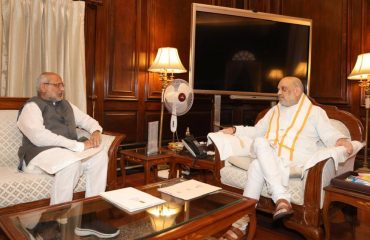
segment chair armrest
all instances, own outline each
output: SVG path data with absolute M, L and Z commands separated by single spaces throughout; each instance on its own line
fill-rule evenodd
M 103 135 L 113 136 L 115 137 L 108 149 L 108 163 L 107 184 L 107 190 L 110 190 L 117 189 L 119 186 L 117 179 L 117 167 L 118 153 L 118 149 L 123 140 L 125 139 L 126 135 L 124 134 L 113 132 L 103 131 Z
M 332 157 L 319 162 L 315 165 L 309 169 L 307 171 L 305 178 L 304 203 L 305 207 L 309 208 L 312 211 L 317 211 L 317 209 L 320 209 L 322 184 L 322 176 L 324 168 L 328 161 L 333 161 Z
M 215 153 L 214 164 L 215 168 L 214 166 L 215 171 L 214 174 L 216 178 L 215 180 L 216 180 L 217 185 L 221 186 L 221 179 L 220 170 L 225 166 L 225 162 L 220 159 L 220 155 L 217 147 L 214 143 L 214 149 Z

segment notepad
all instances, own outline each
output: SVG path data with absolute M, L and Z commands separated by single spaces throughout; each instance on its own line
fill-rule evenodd
M 158 198 L 134 188 L 131 187 L 105 192 L 99 194 L 106 200 L 121 209 L 129 212 L 133 212 L 141 210 L 161 204 L 165 203 L 166 201 L 162 199 Z
M 208 184 L 194 180 L 188 180 L 168 187 L 160 188 L 157 190 L 159 191 L 170 195 L 184 200 L 188 200 L 196 198 L 221 189 L 222 188 L 218 187 Z

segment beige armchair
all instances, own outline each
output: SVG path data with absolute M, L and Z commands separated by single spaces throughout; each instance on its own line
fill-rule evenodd
M 19 107 L 22 106 L 26 99 L 12 98 L 0 98 L 0 189 L 0 215 L 11 212 L 22 211 L 32 208 L 49 205 L 50 192 L 53 182 L 53 176 L 45 174 L 30 174 L 17 171 L 19 160 L 17 152 L 22 140 L 22 136 L 16 125 L 16 121 Z M 112 133 L 104 132 L 102 142 L 104 150 L 108 152 L 109 160 L 107 186 L 107 190 L 116 189 L 119 185 L 117 178 L 117 157 L 118 147 L 124 138 L 123 134 Z M 74 191 L 74 199 L 83 197 L 85 189 L 85 174 L 80 179 Z
M 322 239 L 323 235 L 322 220 L 322 216 L 321 212 L 324 196 L 323 188 L 329 184 L 331 179 L 342 172 L 353 170 L 354 166 L 355 156 L 339 166 L 338 171 L 335 170 L 333 159 L 330 158 L 320 162 L 306 172 L 303 179 L 299 177 L 295 178 L 290 178 L 288 188 L 292 197 L 291 201 L 295 213 L 290 217 L 284 220 L 284 225 L 299 232 L 308 239 Z M 226 189 L 236 192 L 242 193 L 247 177 L 247 165 L 248 159 L 243 159 L 243 157 L 231 157 L 222 162 L 216 146 L 216 165 L 219 170 L 216 175 L 217 175 L 219 185 Z M 347 133 L 354 140 L 363 141 L 363 133 L 364 131 L 362 123 L 350 113 L 338 109 L 332 106 L 321 106 L 326 112 L 334 125 Z M 261 198 L 256 209 L 264 212 L 273 213 L 275 206 L 270 196 L 266 185 L 263 190 Z M 258 114 L 257 121 L 268 111 L 266 110 Z M 243 162 L 244 166 L 241 165 L 237 166 L 239 162 Z

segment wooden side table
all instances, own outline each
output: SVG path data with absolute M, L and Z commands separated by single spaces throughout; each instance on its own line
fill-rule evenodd
M 134 162 L 143 165 L 144 169 L 144 178 L 145 184 L 148 184 L 155 181 L 151 181 L 151 169 L 154 165 L 156 168 L 156 166 L 164 164 L 168 164 L 171 166 L 172 162 L 171 159 L 173 158 L 173 154 L 171 151 L 167 150 L 160 150 L 162 151 L 156 154 L 148 155 L 147 156 L 145 148 L 137 148 L 139 149 L 125 150 L 120 151 L 121 157 L 121 170 L 122 176 L 125 176 L 124 170 L 125 171 L 123 162 L 128 161 Z M 157 173 L 155 170 L 155 177 L 157 177 Z
M 144 179 L 146 184 L 153 182 L 151 176 L 151 167 L 166 164 L 170 166 L 169 174 L 169 178 L 177 178 L 177 172 L 180 168 L 180 166 L 186 166 L 190 168 L 193 168 L 212 172 L 216 180 L 218 172 L 215 168 L 214 160 L 210 157 L 206 159 L 198 159 L 194 158 L 191 154 L 185 151 L 179 153 L 163 148 L 160 153 L 151 155 L 146 154 L 145 148 L 136 148 L 138 149 L 122 150 L 120 151 L 121 157 L 121 170 L 122 176 L 125 176 L 124 167 L 124 162 L 128 161 L 143 165 L 144 169 Z M 155 177 L 157 177 L 157 173 L 155 170 Z
M 206 171 L 211 171 L 215 179 L 217 179 L 215 175 L 218 173 L 217 172 L 215 168 L 215 163 L 213 157 L 214 156 L 209 156 L 205 159 L 198 159 L 192 156 L 189 152 L 185 151 L 181 151 L 183 152 L 175 153 L 172 165 L 170 165 L 170 171 L 169 175 L 172 179 L 173 178 L 177 176 L 177 171 L 181 169 L 181 166 L 187 166 L 185 167 Z M 205 179 L 205 175 L 204 174 L 204 178 L 202 181 L 206 180 Z
M 331 185 L 324 188 L 325 192 L 325 197 L 323 209 L 323 219 L 325 230 L 325 239 L 330 239 L 330 228 L 329 209 L 331 202 L 341 202 L 356 207 L 358 210 L 358 214 L 362 211 L 370 215 L 370 195 L 368 195 L 348 190 L 341 189 Z M 362 239 L 369 239 L 369 236 L 364 236 L 366 237 Z

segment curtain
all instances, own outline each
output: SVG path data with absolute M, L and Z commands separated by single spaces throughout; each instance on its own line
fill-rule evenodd
M 85 58 L 84 31 L 84 20 L 85 4 L 83 1 L 61 0 L 1 0 L 2 25 L 1 34 L 2 40 L 1 49 L 1 69 L 0 92 L 0 96 L 25 97 L 30 97 L 36 95 L 36 78 L 43 72 L 56 72 L 63 78 L 65 85 L 65 98 L 70 101 L 82 110 L 86 112 L 86 81 Z

